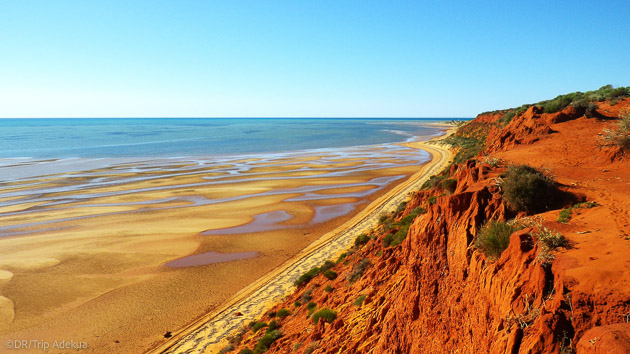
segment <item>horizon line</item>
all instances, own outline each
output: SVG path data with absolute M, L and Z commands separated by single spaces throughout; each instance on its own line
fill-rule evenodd
M 123 116 L 101 117 L 65 117 L 61 116 L 47 117 L 42 117 L 30 116 L 28 117 L 0 117 L 0 119 L 472 119 L 475 117 L 411 117 L 381 116 L 370 116 L 366 117 L 360 116 L 298 116 L 294 117 L 288 116 L 238 116 L 214 117 L 192 116 L 157 116 L 153 117 L 149 116 Z

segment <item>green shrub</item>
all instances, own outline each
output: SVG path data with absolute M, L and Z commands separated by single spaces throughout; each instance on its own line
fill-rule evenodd
M 457 187 L 457 180 L 448 178 L 442 181 L 440 185 L 443 190 L 449 192 L 447 193 L 453 194 L 455 191 Z
M 251 350 L 247 348 L 243 349 L 238 353 L 241 354 L 251 354 L 255 353 Z
M 516 108 L 509 109 L 503 113 L 502 117 L 499 120 L 499 124 L 500 122 L 502 126 L 504 126 L 508 124 L 517 116 L 525 112 L 531 105 L 529 104 L 525 104 L 520 107 Z
M 323 274 L 327 279 L 332 280 L 336 279 L 338 275 L 335 271 L 331 270 L 326 270 Z
M 575 93 L 573 94 L 561 95 L 551 100 L 546 101 L 541 104 L 542 108 L 545 113 L 554 113 L 559 111 L 569 106 L 575 98 Z
M 566 208 L 568 209 L 563 209 L 559 214 L 558 219 L 557 217 L 557 222 L 563 223 L 567 223 L 570 220 L 572 216 L 572 212 L 573 208 Z
M 363 259 L 353 267 L 353 269 L 348 279 L 350 283 L 352 283 L 359 279 L 360 279 L 364 272 L 370 265 L 370 261 L 367 259 Z
M 286 309 L 287 308 L 283 308 L 277 311 L 277 317 L 282 318 L 284 318 L 291 314 L 290 310 Z
M 313 313 L 312 319 L 314 324 L 318 323 L 320 318 L 323 318 L 326 322 L 331 323 L 335 320 L 337 316 L 337 312 L 326 308 L 324 308 L 314 314 Z
M 501 184 L 503 191 L 503 197 L 507 202 L 511 210 L 518 211 L 534 212 L 546 209 L 549 205 L 557 196 L 557 189 L 555 183 L 541 172 L 534 168 L 526 165 L 509 166 Z
M 254 348 L 254 354 L 262 353 L 268 350 L 270 345 L 275 341 L 282 336 L 282 332 L 278 330 L 276 330 L 266 333 L 262 338 L 261 337 Z
M 624 97 L 630 96 L 630 87 L 618 87 L 620 88 L 615 88 L 610 90 L 609 97 L 615 98 Z
M 316 310 L 317 306 L 318 305 L 314 302 L 309 302 L 306 307 L 308 311 L 309 316 Z
M 366 298 L 368 296 L 366 295 L 360 295 L 353 303 L 353 305 L 357 306 L 361 306 Z
M 572 214 L 573 210 L 577 209 L 586 208 L 591 208 L 597 205 L 597 203 L 595 202 L 581 202 L 569 208 L 565 209 L 562 210 L 559 214 L 558 219 L 557 217 L 557 222 L 563 223 L 567 223 L 572 217 Z
M 585 116 L 588 118 L 592 118 L 596 116 L 597 110 L 599 107 L 598 105 L 592 102 L 588 104 L 585 110 Z
M 304 274 L 299 277 L 293 284 L 299 287 L 304 285 L 308 283 L 316 276 L 320 273 L 321 269 L 317 267 L 314 267 Z
M 417 217 L 417 215 L 421 215 L 426 213 L 426 209 L 420 206 L 415 208 L 411 211 L 411 214 L 415 214 Z
M 435 204 L 437 200 L 437 197 L 435 196 L 430 196 L 427 201 L 428 201 L 429 204 Z
M 302 305 L 302 302 L 298 300 L 297 299 L 294 303 L 294 307 L 298 307 Z
M 400 203 L 397 208 L 395 212 L 394 211 L 394 215 L 397 215 L 405 209 L 408 202 L 407 201 L 403 201 L 405 202 Z
M 334 289 L 329 285 L 327 285 L 324 290 L 324 291 L 328 292 L 332 292 Z
M 512 121 L 512 120 L 516 115 L 516 110 L 509 110 L 508 112 L 503 115 L 500 119 L 500 121 L 503 125 L 507 125 L 508 123 Z
M 277 329 L 281 327 L 280 323 L 275 320 L 272 320 L 269 324 L 267 329 L 267 333 L 268 333 Z
M 592 208 L 598 205 L 597 202 L 583 202 L 576 204 L 576 206 L 574 207 L 581 208 Z
M 383 239 L 383 246 L 385 247 L 389 247 L 393 239 L 394 234 L 392 233 L 388 233 Z
M 326 272 L 324 271 L 331 269 L 334 265 L 335 267 L 336 263 L 330 260 L 326 260 L 323 265 L 319 267 L 321 273 L 322 272 Z
M 555 113 L 571 105 L 577 108 L 586 109 L 588 115 L 588 104 L 605 100 L 610 100 L 630 96 L 630 87 L 624 87 L 614 88 L 610 85 L 606 85 L 597 90 L 585 92 L 575 92 L 558 96 L 551 100 L 542 101 L 536 104 L 541 107 L 545 113 Z
M 384 238 L 384 246 L 394 247 L 402 243 L 402 242 L 406 237 L 408 233 L 410 227 L 409 225 L 405 225 L 405 226 L 400 227 L 398 231 L 394 234 L 390 234 L 385 237 L 387 238 Z M 386 237 L 389 236 L 391 237 Z
M 475 246 L 483 251 L 489 258 L 494 259 L 499 258 L 502 252 L 508 247 L 510 239 L 510 235 L 519 229 L 517 227 L 501 221 L 490 221 L 480 228 L 476 239 Z
M 604 129 L 602 138 L 603 145 L 608 146 L 617 146 L 624 150 L 630 150 L 630 112 L 625 112 L 619 115 L 620 120 L 613 129 Z
M 303 343 L 301 342 L 297 342 L 299 343 L 295 343 L 292 348 L 293 350 L 294 351 L 298 351 L 296 350 L 303 346 Z
M 399 228 L 403 227 L 407 227 L 411 226 L 411 225 L 418 215 L 419 214 L 412 214 L 414 213 L 410 214 L 401 219 L 400 220 L 400 221 L 394 224 L 394 226 Z
M 479 154 L 484 148 L 487 131 L 485 132 L 478 130 L 485 128 L 482 124 L 471 124 L 460 128 L 456 134 L 451 135 L 444 140 L 445 142 L 458 149 L 458 151 L 453 159 L 453 163 L 458 164 L 464 163 L 469 159 L 473 158 Z M 467 128 L 472 131 L 465 133 L 460 131 L 465 130 L 462 128 Z M 438 184 L 435 182 L 434 186 Z
M 424 189 L 433 188 L 440 184 L 442 180 L 444 180 L 448 176 L 444 174 L 445 175 L 434 175 L 430 176 L 428 180 L 422 185 L 421 189 Z
M 256 322 L 252 327 L 252 332 L 256 332 L 262 328 L 265 327 L 266 327 L 269 325 L 265 322 Z
M 397 224 L 397 226 L 409 226 L 417 216 L 417 214 L 409 214 L 400 220 Z
M 367 234 L 361 234 L 356 238 L 354 243 L 355 247 L 359 247 L 369 242 L 370 238 Z

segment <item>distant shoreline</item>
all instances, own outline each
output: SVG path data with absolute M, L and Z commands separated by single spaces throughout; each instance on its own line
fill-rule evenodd
M 61 119 L 30 119 L 0 120 L 0 164 L 5 159 L 32 160 L 50 160 L 91 158 L 106 159 L 118 158 L 131 159 L 194 157 L 198 156 L 245 155 L 257 153 L 277 153 L 376 145 L 403 142 L 406 136 L 432 136 L 437 126 L 432 124 L 446 121 L 441 119 L 361 119 L 309 118 L 293 119 L 288 118 L 252 119 L 195 119 L 179 118 L 81 119 L 77 118 Z

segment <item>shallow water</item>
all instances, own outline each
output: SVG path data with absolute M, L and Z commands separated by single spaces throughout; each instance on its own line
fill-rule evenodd
M 368 145 L 403 141 L 414 136 L 429 136 L 435 133 L 435 128 L 425 124 L 429 122 L 444 121 L 432 119 L 390 119 L 284 118 L 280 119 L 240 118 L 161 118 L 135 118 L 127 119 L 0 119 L 0 158 L 64 159 L 68 158 L 177 157 L 266 152 L 275 152 Z
M 192 209 L 256 198 L 286 195 L 285 203 L 297 202 L 311 204 L 314 214 L 309 224 L 323 223 L 348 214 L 363 200 L 398 181 L 404 175 L 389 175 L 356 182 L 356 176 L 392 168 L 418 165 L 428 160 L 429 156 L 426 152 L 390 143 L 394 141 L 407 140 L 414 135 L 424 138 L 438 134 L 439 128 L 426 125 L 426 120 L 358 119 L 273 119 L 269 120 L 207 119 L 108 119 L 100 120 L 80 119 L 0 120 L 0 236 L 21 236 L 74 229 L 99 218 L 135 214 L 140 216 L 159 211 L 178 209 Z M 274 212 L 251 214 L 253 222 L 221 230 L 206 229 L 206 235 L 267 231 L 286 227 L 283 223 L 291 218 L 290 203 Z M 322 200 L 349 198 L 355 200 L 337 205 L 318 205 Z M 247 190 L 252 183 L 273 184 L 278 183 L 278 187 Z M 356 191 L 329 193 L 333 189 L 341 190 L 354 187 L 369 187 Z M 288 148 L 288 141 L 292 141 L 291 148 L 307 146 L 313 149 L 277 151 Z M 243 192 L 225 193 L 229 185 L 233 189 Z M 371 145 L 364 144 L 384 140 L 390 142 Z M 347 144 L 358 145 L 338 148 L 332 147 Z M 138 149 L 144 145 L 153 147 L 149 150 Z M 263 135 L 269 137 L 265 143 L 260 140 Z

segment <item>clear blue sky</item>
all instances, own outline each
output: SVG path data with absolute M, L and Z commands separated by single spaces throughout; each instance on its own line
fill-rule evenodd
M 603 85 L 630 86 L 630 10 L 627 1 L 339 1 L 111 1 L 39 1 L 17 0 L 0 2 L 0 117 L 238 117 L 242 116 L 375 117 L 471 117 L 482 111 L 518 106 L 570 92 L 596 89 Z

